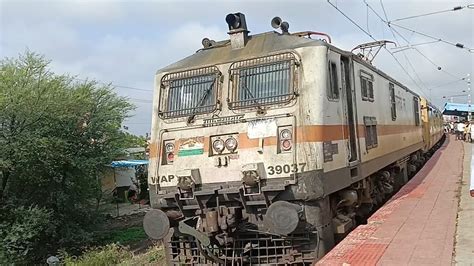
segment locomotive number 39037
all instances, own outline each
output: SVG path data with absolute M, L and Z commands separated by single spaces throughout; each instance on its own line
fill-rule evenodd
M 272 175 L 286 173 L 293 173 L 304 172 L 304 171 L 306 164 L 307 163 L 297 163 L 299 164 L 295 164 L 273 165 L 267 167 L 268 172 L 268 175 Z

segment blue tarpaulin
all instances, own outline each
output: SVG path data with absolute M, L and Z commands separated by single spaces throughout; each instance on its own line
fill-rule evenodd
M 110 165 L 111 167 L 116 168 L 121 167 L 125 167 L 129 168 L 130 167 L 134 167 L 140 165 L 148 165 L 148 160 L 121 160 L 119 161 L 113 161 Z
M 472 105 L 465 104 L 461 103 L 445 103 L 445 105 L 443 111 L 443 115 L 465 116 L 467 116 L 469 111 L 472 113 L 474 113 L 474 106 Z

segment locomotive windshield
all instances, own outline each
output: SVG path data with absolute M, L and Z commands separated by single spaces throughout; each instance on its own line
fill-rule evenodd
M 260 107 L 260 106 L 286 102 L 292 99 L 294 87 L 294 58 L 292 54 L 282 54 L 273 56 L 243 61 L 234 63 L 230 68 L 230 72 L 232 83 L 231 87 L 232 91 L 230 95 L 229 107 L 234 109 L 250 107 Z
M 178 73 L 169 74 L 165 76 L 162 81 L 163 88 L 167 96 L 163 97 L 161 105 L 161 112 L 164 118 L 168 118 L 188 116 L 193 116 L 197 114 L 209 113 L 215 110 L 216 106 L 216 101 L 219 72 L 214 67 L 189 71 Z

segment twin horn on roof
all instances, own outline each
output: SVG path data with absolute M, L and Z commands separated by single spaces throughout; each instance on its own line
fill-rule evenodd
M 276 29 L 280 28 L 281 29 L 283 34 L 288 34 L 289 24 L 288 22 L 284 21 L 279 17 L 277 16 L 278 17 L 274 17 L 271 21 L 271 26 Z
M 232 13 L 227 15 L 225 19 L 229 29 L 230 40 L 232 49 L 239 49 L 244 48 L 248 40 L 248 36 L 249 30 L 248 32 L 244 13 L 237 13 Z M 288 30 L 289 28 L 289 23 L 283 20 L 279 17 L 274 17 L 271 21 L 271 26 L 276 29 L 280 28 L 283 34 L 289 34 Z M 213 46 L 208 40 L 203 40 L 203 45 L 205 48 Z

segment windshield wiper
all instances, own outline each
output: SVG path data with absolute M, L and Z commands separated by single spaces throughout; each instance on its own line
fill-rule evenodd
M 242 85 L 247 93 L 248 93 L 255 104 L 257 105 L 257 109 L 259 110 L 263 110 L 263 108 L 259 103 L 257 100 L 258 99 L 254 96 L 253 95 L 249 88 L 248 88 L 246 84 L 246 79 L 242 84 Z
M 210 93 L 212 90 L 217 79 L 214 79 L 214 80 L 210 85 L 208 89 L 204 92 L 203 96 L 199 99 L 198 103 L 193 109 L 190 116 L 188 117 L 187 122 L 189 124 L 195 121 L 194 120 L 194 119 L 197 114 L 197 110 L 196 109 L 202 106 Z

